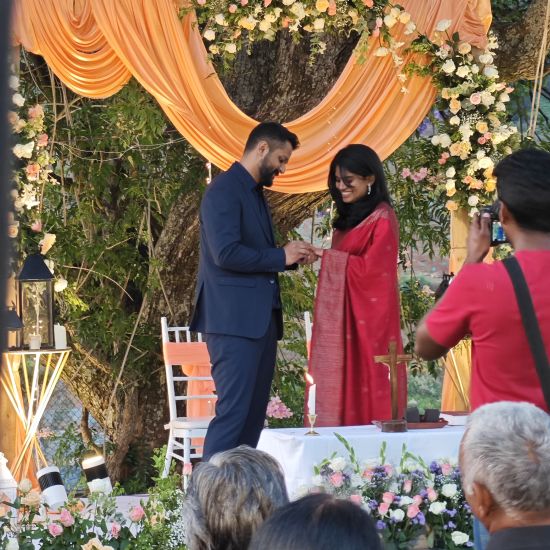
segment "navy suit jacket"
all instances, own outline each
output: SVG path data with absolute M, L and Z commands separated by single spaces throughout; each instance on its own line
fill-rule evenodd
M 271 218 L 268 207 L 262 208 L 257 193 L 255 180 L 241 164 L 236 162 L 225 172 L 216 177 L 208 187 L 203 197 L 200 212 L 200 258 L 194 312 L 190 326 L 192 330 L 207 333 L 223 334 L 251 338 L 259 338 L 265 335 L 271 319 L 274 301 L 274 291 L 278 292 L 277 272 L 285 270 L 285 254 L 283 248 L 276 248 L 273 234 Z M 278 309 L 278 338 L 282 338 L 282 316 Z

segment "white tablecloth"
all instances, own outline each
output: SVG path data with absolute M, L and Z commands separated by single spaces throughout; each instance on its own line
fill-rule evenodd
M 263 429 L 258 448 L 268 453 L 278 460 L 283 467 L 288 491 L 291 498 L 297 494 L 299 488 L 312 485 L 313 467 L 336 451 L 339 456 L 347 457 L 347 451 L 334 435 L 335 432 L 344 437 L 355 450 L 359 461 L 378 458 L 381 445 L 385 440 L 387 444 L 386 456 L 388 462 L 397 465 L 401 457 L 403 444 L 406 444 L 407 450 L 416 455 L 420 456 L 427 462 L 443 458 L 457 459 L 460 440 L 464 431 L 464 426 L 448 426 L 439 429 L 421 430 L 412 430 L 402 433 L 382 433 L 376 426 L 350 426 L 352 427 L 316 428 L 320 436 L 306 436 L 307 428 L 277 429 Z

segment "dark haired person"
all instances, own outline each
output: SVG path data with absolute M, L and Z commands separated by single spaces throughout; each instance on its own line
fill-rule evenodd
M 338 547 L 347 550 L 382 550 L 382 545 L 372 520 L 368 513 L 354 503 L 326 494 L 319 493 L 306 496 L 276 510 L 258 529 L 251 542 L 248 550 L 333 550 Z
M 401 349 L 400 313 L 397 272 L 399 231 L 396 217 L 392 208 L 381 161 L 372 148 L 359 144 L 352 144 L 339 151 L 330 165 L 328 183 L 337 211 L 331 249 L 322 251 L 322 261 L 315 305 L 311 348 L 310 369 L 317 385 L 317 411 L 319 425 L 329 426 L 370 424 L 372 420 L 391 418 L 391 404 L 390 385 L 387 368 L 374 362 L 374 355 L 387 354 L 389 342 L 394 339 Z M 401 365 L 399 369 L 399 407 L 402 414 L 406 404 L 406 369 Z
M 275 177 L 284 173 L 292 152 L 299 145 L 297 136 L 278 123 L 260 123 L 250 134 L 241 160 L 214 179 L 205 192 L 200 208 L 200 258 L 194 310 L 190 329 L 204 333 L 212 365 L 212 373 L 218 397 L 215 416 L 208 429 L 203 452 L 205 460 L 215 453 L 245 444 L 255 448 L 263 426 L 275 364 L 277 340 L 282 338 L 282 313 L 277 273 L 297 263 L 312 263 L 316 258 L 313 247 L 305 242 L 293 241 L 280 248 L 276 247 L 269 208 L 263 194 L 263 187 L 271 186 Z
M 417 332 L 416 353 L 425 359 L 435 359 L 442 356 L 468 334 L 472 337 L 472 371 L 470 391 L 470 400 L 472 411 L 485 404 L 501 401 L 528 402 L 548 412 L 533 358 L 526 335 L 512 282 L 502 262 L 490 264 L 481 263 L 490 248 L 490 215 L 474 215 L 470 229 L 466 262 L 442 298 L 421 323 Z M 495 168 L 500 221 L 513 249 L 529 288 L 546 353 L 550 355 L 550 153 L 535 148 L 515 152 L 502 160 Z M 477 537 L 476 548 L 484 548 Z

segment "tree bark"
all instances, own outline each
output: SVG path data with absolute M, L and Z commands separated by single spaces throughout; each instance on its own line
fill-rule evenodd
M 508 82 L 513 82 L 519 80 L 535 80 L 539 54 L 541 49 L 547 9 L 547 0 L 533 0 L 519 21 L 512 23 L 502 23 L 496 20 L 493 21 L 492 29 L 495 33 L 499 43 L 499 47 L 496 61 L 501 79 Z M 550 38 L 546 46 L 545 57 L 550 51 Z M 548 74 L 548 66 L 546 65 L 544 74 Z

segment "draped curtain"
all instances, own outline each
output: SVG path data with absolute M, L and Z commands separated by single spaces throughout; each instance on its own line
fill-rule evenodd
M 247 137 L 256 122 L 238 109 L 228 96 L 209 59 L 193 14 L 178 18 L 179 0 L 16 0 L 13 27 L 13 42 L 34 53 L 42 55 L 55 74 L 72 90 L 83 96 L 102 98 L 115 94 L 133 76 L 154 96 L 173 124 L 192 145 L 211 162 L 223 170 L 240 157 Z M 380 58 L 370 54 L 362 64 L 353 55 L 334 87 L 319 105 L 286 126 L 298 135 L 302 145 L 293 155 L 286 174 L 278 178 L 272 190 L 289 193 L 325 190 L 329 162 L 340 147 L 354 142 L 367 143 L 385 159 L 413 133 L 429 110 L 435 98 L 435 91 L 429 79 L 413 76 L 407 84 L 409 94 L 401 94 L 401 84 L 396 77 L 397 70 L 390 56 Z M 461 38 L 480 47 L 484 46 L 491 19 L 490 0 L 401 0 L 400 4 L 410 13 L 419 30 L 431 34 L 438 21 L 449 18 L 453 23 L 448 33 L 459 31 Z M 412 38 L 399 34 L 404 26 L 398 24 L 395 39 L 406 42 Z M 372 39 L 369 52 L 375 51 L 378 43 Z

